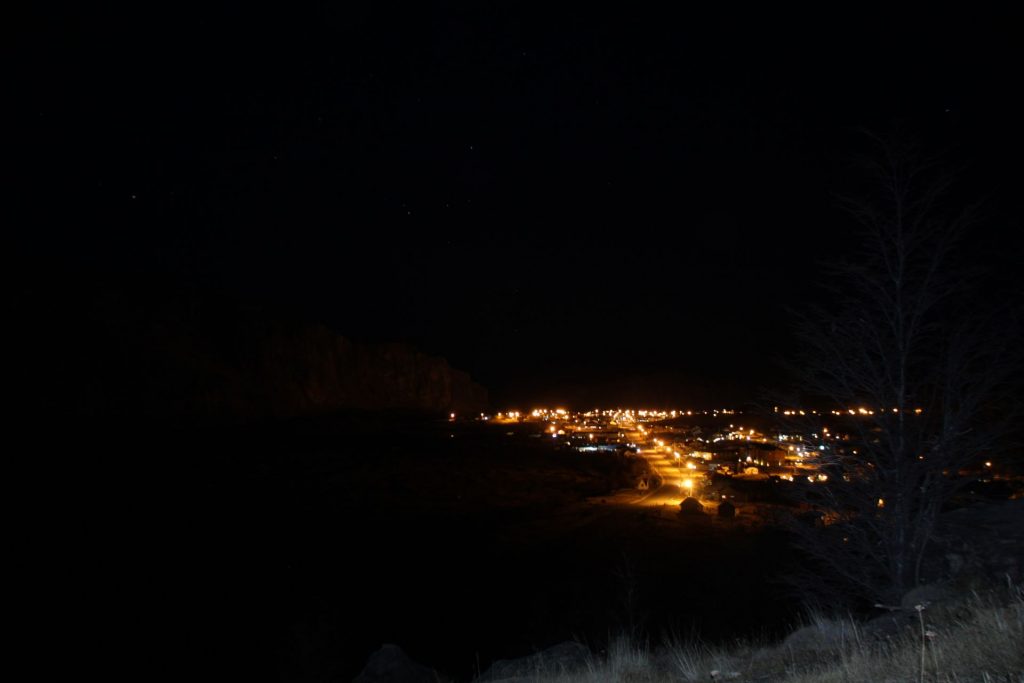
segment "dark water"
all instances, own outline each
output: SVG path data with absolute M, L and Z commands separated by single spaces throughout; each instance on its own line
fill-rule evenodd
M 784 539 L 773 533 L 726 532 L 683 527 L 636 510 L 608 511 L 578 504 L 591 480 L 559 479 L 546 495 L 542 478 L 553 482 L 567 470 L 536 460 L 539 496 L 527 496 L 514 459 L 548 457 L 533 451 L 524 455 L 498 431 L 475 433 L 462 452 L 445 440 L 450 426 L 376 423 L 369 427 L 343 422 L 332 427 L 123 424 L 114 438 L 109 424 L 80 427 L 92 441 L 108 436 L 106 451 L 64 468 L 72 491 L 76 479 L 90 488 L 87 524 L 73 537 L 81 580 L 68 590 L 91 613 L 101 611 L 119 624 L 110 633 L 133 651 L 139 673 L 177 667 L 200 678 L 263 680 L 350 680 L 381 643 L 396 643 L 417 660 L 465 681 L 495 659 L 518 656 L 575 637 L 599 650 L 610 635 L 629 629 L 656 641 L 670 630 L 717 640 L 781 633 L 793 620 L 798 608 L 774 582 L 789 560 Z

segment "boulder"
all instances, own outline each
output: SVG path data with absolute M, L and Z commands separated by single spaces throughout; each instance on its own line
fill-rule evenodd
M 816 618 L 809 624 L 797 629 L 788 635 L 783 642 L 783 648 L 791 652 L 818 652 L 836 649 L 846 643 L 857 641 L 856 626 L 849 620 L 826 618 Z
M 904 610 L 893 610 L 869 620 L 862 625 L 862 632 L 869 640 L 878 641 L 885 641 L 896 637 L 901 634 L 906 633 L 908 629 L 916 629 L 919 625 L 917 612 L 912 609 L 910 611 Z
M 947 512 L 940 516 L 937 531 L 937 542 L 931 544 L 924 565 L 926 580 L 933 582 L 945 579 L 964 581 L 976 580 L 985 583 L 1002 583 L 1008 580 L 1019 582 L 1024 574 L 1024 525 L 1019 524 L 1024 515 L 1024 498 L 980 503 Z
M 947 601 L 957 594 L 948 584 L 942 583 L 933 583 L 919 586 L 911 590 L 904 595 L 901 600 L 900 605 L 905 610 L 914 610 L 917 605 L 922 605 L 926 606 L 936 603 Z
M 496 683 L 503 681 L 529 678 L 542 672 L 547 675 L 569 673 L 585 667 L 590 657 L 590 652 L 584 645 L 574 642 L 563 642 L 540 652 L 522 658 L 495 661 L 488 670 L 477 679 L 477 683 Z
M 438 674 L 427 667 L 413 661 L 395 644 L 384 644 L 381 648 L 372 654 L 360 674 L 354 679 L 353 683 L 435 683 L 440 680 Z

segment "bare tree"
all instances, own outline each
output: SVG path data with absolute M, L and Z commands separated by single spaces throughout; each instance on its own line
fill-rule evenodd
M 843 440 L 826 441 L 821 433 L 820 466 L 828 481 L 805 482 L 792 486 L 803 503 L 819 511 L 819 523 L 794 525 L 800 544 L 813 561 L 813 568 L 798 580 L 820 598 L 842 592 L 843 597 L 890 603 L 922 581 L 925 554 L 935 537 L 938 515 L 979 464 L 992 459 L 1006 431 L 1006 407 L 997 403 L 1016 364 L 1012 336 L 1000 327 L 1001 319 L 985 301 L 979 273 L 959 257 L 969 231 L 979 223 L 977 205 L 959 205 L 953 198 L 952 176 L 909 150 L 872 137 L 880 152 L 866 166 L 875 187 L 861 196 L 842 202 L 861 228 L 862 245 L 845 263 L 835 268 L 830 305 L 801 312 L 799 333 L 806 350 L 797 367 L 803 391 L 830 404 L 833 410 L 865 409 L 835 425 L 832 433 L 844 432 Z M 806 428 L 817 433 L 828 421 Z

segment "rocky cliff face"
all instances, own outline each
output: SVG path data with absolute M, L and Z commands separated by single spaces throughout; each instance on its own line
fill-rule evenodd
M 358 344 L 320 325 L 292 321 L 209 297 L 128 293 L 108 290 L 63 295 L 70 298 L 46 301 L 34 296 L 15 303 L 21 331 L 18 374 L 30 394 L 45 409 L 92 413 L 152 413 L 284 417 L 348 410 L 396 410 L 416 412 L 477 412 L 486 408 L 487 392 L 464 372 L 452 368 L 444 358 L 430 356 L 404 344 Z
M 433 357 L 402 344 L 358 344 L 317 324 L 287 329 L 279 328 L 245 341 L 243 352 L 211 358 L 208 349 L 197 357 L 216 369 L 212 377 L 205 372 L 193 373 L 204 384 L 195 392 L 189 392 L 204 412 L 289 416 L 351 409 L 435 412 L 477 412 L 486 408 L 487 393 L 465 373 L 454 369 L 443 358 Z M 185 358 L 192 359 L 198 355 L 190 354 Z

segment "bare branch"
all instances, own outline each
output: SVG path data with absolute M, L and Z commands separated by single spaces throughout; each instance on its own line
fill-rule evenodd
M 861 228 L 864 242 L 855 258 L 835 269 L 836 304 L 833 310 L 814 309 L 798 312 L 798 329 L 806 351 L 797 367 L 804 389 L 840 408 L 868 404 L 876 409 L 875 415 L 851 425 L 850 442 L 820 455 L 821 467 L 831 472 L 828 487 L 794 487 L 804 507 L 826 511 L 828 523 L 822 528 L 796 522 L 792 528 L 804 549 L 829 576 L 814 581 L 822 590 L 843 586 L 872 602 L 892 601 L 920 580 L 922 560 L 933 538 L 939 513 L 955 492 L 971 477 L 965 471 L 978 464 L 982 453 L 993 453 L 1008 430 L 993 414 L 992 405 L 1021 361 L 1009 338 L 979 314 L 983 307 L 971 296 L 972 272 L 953 257 L 962 237 L 979 220 L 978 204 L 958 208 L 947 206 L 955 175 L 944 172 L 936 157 L 924 158 L 909 149 L 869 133 L 879 152 L 864 165 L 876 182 L 876 194 L 838 200 Z

